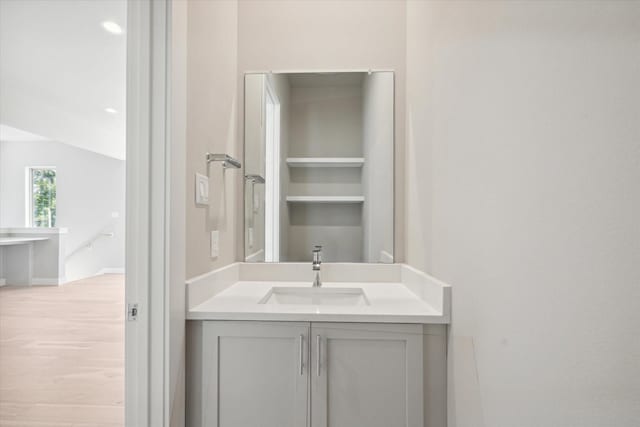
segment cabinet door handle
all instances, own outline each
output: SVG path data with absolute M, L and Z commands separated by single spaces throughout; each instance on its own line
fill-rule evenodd
M 321 376 L 321 360 L 320 362 L 321 354 L 321 336 L 317 334 L 316 339 L 316 352 L 317 372 L 317 376 Z
M 303 375 L 303 352 L 304 354 L 303 347 L 304 335 L 300 333 L 299 346 L 299 369 L 300 375 Z

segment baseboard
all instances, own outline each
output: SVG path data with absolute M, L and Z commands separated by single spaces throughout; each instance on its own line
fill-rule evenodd
M 0 286 L 5 286 L 6 284 L 6 279 L 0 279 Z
M 62 277 L 64 278 L 32 278 L 31 283 L 34 286 L 59 286 L 65 283 L 66 282 L 66 278 Z
M 103 268 L 96 273 L 96 275 L 115 274 L 124 274 L 126 269 L 122 268 Z

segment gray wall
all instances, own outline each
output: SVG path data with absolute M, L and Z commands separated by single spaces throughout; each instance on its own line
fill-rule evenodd
M 66 238 L 66 280 L 74 280 L 94 275 L 103 269 L 124 269 L 125 162 L 61 143 L 53 142 L 13 142 L 1 141 L 0 146 L 0 227 L 25 227 L 26 185 L 26 166 L 55 166 L 57 187 L 57 226 L 70 229 Z M 82 247 L 92 238 L 103 231 L 116 233 L 113 238 L 101 238 L 94 243 L 91 249 Z M 119 214 L 119 218 L 111 218 L 114 212 Z
M 608 426 L 631 427 L 640 425 L 640 306 L 640 33 L 640 2 L 491 2 L 409 2 L 407 14 L 407 262 L 453 284 L 453 321 L 449 337 L 449 426 L 468 427 Z
M 292 84 L 291 93 L 291 102 L 292 106 L 290 122 L 291 141 L 289 147 L 289 157 L 362 157 L 362 90 L 360 78 L 353 83 L 334 85 L 331 80 L 323 76 L 312 75 L 312 81 L 320 81 L 315 83 L 300 83 Z
M 272 84 L 280 101 L 280 117 L 281 121 L 280 134 L 280 207 L 280 262 L 288 261 L 287 257 L 288 251 L 288 230 L 289 218 L 288 205 L 286 200 L 286 196 L 289 192 L 290 171 L 286 164 L 290 142 L 289 127 L 291 112 L 290 87 L 287 76 L 283 75 L 274 74 L 270 76 Z
M 394 77 L 392 72 L 380 72 L 364 76 L 363 84 L 363 152 L 365 160 L 362 170 L 362 184 L 365 201 L 363 205 L 363 231 L 364 235 L 363 250 L 364 261 L 371 262 L 389 261 L 388 257 L 393 255 L 394 233 L 393 189 L 394 183 L 393 154 L 394 110 L 393 106 L 394 88 Z
M 244 77 L 244 115 L 245 121 L 244 138 L 245 142 L 244 153 L 244 174 L 254 174 L 265 177 L 265 115 L 265 104 L 266 76 L 262 74 L 251 74 Z M 265 261 L 265 184 L 256 184 L 246 181 L 244 186 L 245 226 L 245 258 L 255 261 Z
M 188 5 L 188 28 L 187 171 L 186 176 L 187 212 L 187 277 L 193 277 L 243 258 L 243 216 L 242 171 L 228 171 L 225 175 L 214 167 L 210 183 L 211 191 L 209 208 L 197 208 L 192 198 L 194 173 L 205 171 L 204 155 L 207 151 L 224 152 L 240 157 L 242 152 L 243 106 L 244 72 L 265 70 L 382 68 L 396 70 L 396 162 L 404 162 L 404 76 L 405 54 L 405 2 L 392 0 L 353 2 L 328 2 L 317 0 L 293 3 L 285 1 L 227 1 L 192 1 Z M 402 260 L 403 242 L 401 220 L 404 216 L 404 175 L 399 173 L 396 177 L 396 259 Z M 209 232 L 214 229 L 220 230 L 220 256 L 214 260 L 209 257 Z M 397 170 L 403 170 L 403 165 L 397 163 Z
M 637 335 L 640 272 L 637 261 L 640 257 L 640 207 L 638 154 L 640 103 L 639 3 L 635 2 L 424 2 L 414 1 L 326 2 L 242 1 L 238 7 L 234 2 L 190 2 L 189 24 L 190 105 L 195 116 L 189 118 L 189 181 L 212 140 L 237 156 L 242 143 L 234 128 L 236 111 L 242 111 L 242 76 L 246 71 L 312 69 L 391 68 L 396 70 L 396 250 L 396 260 L 408 262 L 454 284 L 454 320 L 450 331 L 449 426 L 636 426 L 640 417 L 639 346 Z M 221 241 L 222 256 L 215 262 L 209 261 L 206 213 L 187 208 L 190 276 L 241 258 L 242 222 Z M 231 195 L 223 199 L 226 218 L 242 218 L 242 202 Z M 227 192 L 238 190 L 240 179 L 227 177 L 224 185 Z M 408 73 L 405 93 L 405 60 Z M 226 90 L 235 83 L 235 94 Z
M 362 75 L 327 75 L 290 76 L 291 88 L 291 112 L 289 124 L 290 139 L 288 152 L 290 157 L 363 157 L 363 114 Z M 362 204 L 322 204 L 288 203 L 289 220 L 287 260 L 295 262 L 310 261 L 312 257 L 311 252 L 314 245 L 323 245 L 323 261 L 363 262 Z M 360 168 L 289 168 L 289 196 L 345 196 L 362 195 L 362 172 Z
M 238 80 L 237 65 L 238 6 L 236 0 L 187 2 L 187 102 L 186 215 L 186 232 L 188 244 L 186 254 L 186 277 L 192 277 L 226 265 L 242 258 L 242 229 L 244 224 L 242 210 L 242 170 L 234 169 L 223 170 L 220 163 L 210 164 L 210 203 L 208 207 L 196 207 L 194 197 L 194 173 L 207 173 L 205 153 L 227 153 L 237 158 L 242 159 L 242 147 L 239 142 L 243 132 L 238 133 L 238 113 L 243 111 L 238 100 L 238 85 L 243 86 L 243 79 Z M 220 255 L 215 259 L 210 257 L 210 233 L 213 229 L 220 232 Z
M 247 71 L 290 70 L 313 70 L 388 69 L 395 70 L 396 85 L 395 100 L 396 112 L 395 145 L 396 155 L 395 205 L 396 213 L 396 259 L 402 262 L 404 246 L 403 230 L 404 208 L 404 171 L 405 45 L 406 2 L 393 0 L 335 1 L 311 0 L 302 2 L 247 0 L 238 3 L 238 72 L 241 77 Z M 242 79 L 237 90 L 242 95 Z

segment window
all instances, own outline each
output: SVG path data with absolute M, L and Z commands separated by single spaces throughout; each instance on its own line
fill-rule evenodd
M 56 172 L 55 168 L 47 167 L 39 167 L 37 168 L 28 168 L 27 174 L 28 176 L 28 190 L 29 210 L 28 225 L 32 227 L 55 227 L 56 221 Z

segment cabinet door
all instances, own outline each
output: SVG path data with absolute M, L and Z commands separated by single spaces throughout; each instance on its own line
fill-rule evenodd
M 205 322 L 203 333 L 203 380 L 202 425 L 208 427 L 307 427 L 308 391 L 308 341 L 309 323 L 229 322 Z
M 311 329 L 311 405 L 312 427 L 423 427 L 423 396 L 422 330 L 419 325 L 351 324 L 313 323 Z

